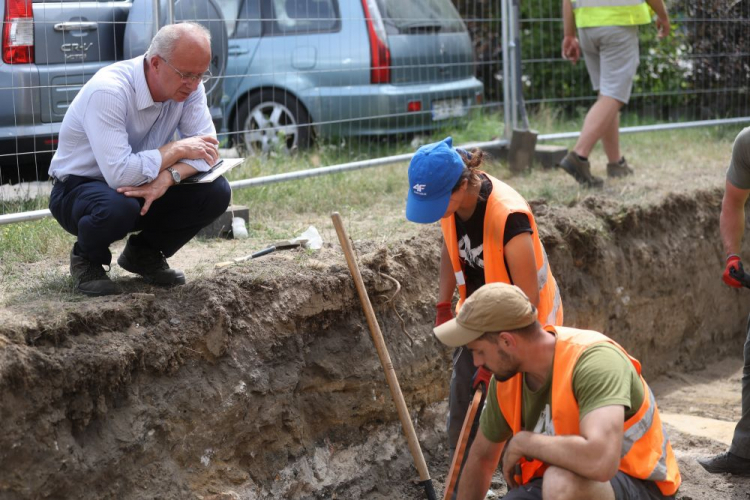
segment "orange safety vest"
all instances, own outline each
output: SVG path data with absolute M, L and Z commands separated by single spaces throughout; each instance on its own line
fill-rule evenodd
M 555 435 L 580 435 L 579 422 L 579 408 L 572 386 L 574 368 L 581 354 L 593 344 L 608 342 L 622 350 L 628 357 L 639 375 L 644 387 L 644 400 L 636 414 L 624 422 L 624 431 L 619 470 L 633 477 L 655 482 L 663 494 L 668 496 L 675 494 L 681 483 L 681 478 L 673 451 L 667 435 L 663 427 L 653 394 L 641 374 L 640 362 L 628 355 L 626 351 L 613 340 L 598 332 L 557 326 L 547 326 L 546 330 L 557 334 L 552 377 L 551 399 L 552 429 Z M 507 381 L 497 383 L 497 397 L 501 412 L 515 434 L 521 431 L 522 397 L 523 378 L 520 373 Z M 548 466 L 540 461 L 521 458 L 521 484 L 527 484 L 532 478 L 541 477 Z
M 491 180 L 493 188 L 486 205 L 483 234 L 483 252 L 485 283 L 501 282 L 511 284 L 504 260 L 504 232 L 507 219 L 511 213 L 524 213 L 530 221 L 539 288 L 540 298 L 538 309 L 538 320 L 543 326 L 547 324 L 563 325 L 563 309 L 559 291 L 556 281 L 550 270 L 546 253 L 538 235 L 535 219 L 526 200 L 510 186 L 492 176 L 485 174 Z M 454 215 L 448 218 L 441 219 L 442 230 L 458 286 L 460 298 L 456 309 L 458 313 L 466 298 L 466 290 L 464 274 L 461 266 Z

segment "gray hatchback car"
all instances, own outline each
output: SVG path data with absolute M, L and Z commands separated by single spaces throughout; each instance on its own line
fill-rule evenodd
M 474 77 L 473 49 L 466 27 L 450 0 L 218 0 L 227 21 L 229 36 L 227 69 L 224 84 L 226 129 L 235 144 L 251 152 L 263 152 L 275 149 L 288 150 L 308 146 L 315 134 L 328 137 L 366 136 L 427 131 L 457 117 L 465 116 L 472 106 L 482 102 L 483 84 Z
M 44 176 L 57 143 L 57 137 L 63 117 L 69 105 L 80 89 L 99 69 L 116 61 L 145 53 L 154 30 L 154 0 L 1 0 L 0 14 L 3 18 L 2 43 L 2 60 L 0 64 L 0 182 L 17 181 L 19 177 L 29 180 Z M 212 59 L 210 69 L 216 77 L 206 85 L 217 129 L 222 126 L 221 79 L 226 63 L 227 40 L 226 27 L 216 0 L 174 0 L 174 20 L 197 20 L 209 28 L 212 34 Z M 166 0 L 160 0 L 160 25 L 166 24 Z M 34 169 L 19 168 L 30 164 Z

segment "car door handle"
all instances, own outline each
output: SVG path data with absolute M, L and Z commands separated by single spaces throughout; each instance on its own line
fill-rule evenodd
M 249 53 L 249 49 L 243 49 L 242 47 L 238 46 L 229 46 L 228 49 L 228 55 L 235 56 L 241 55 Z
M 97 22 L 65 22 L 63 23 L 58 23 L 54 25 L 54 30 L 63 32 L 68 31 L 88 31 L 97 30 Z

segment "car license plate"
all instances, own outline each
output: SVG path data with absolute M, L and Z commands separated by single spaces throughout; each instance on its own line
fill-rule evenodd
M 436 100 L 432 102 L 432 118 L 434 121 L 447 119 L 453 117 L 459 117 L 467 115 L 467 111 L 462 99 L 458 98 L 451 98 L 453 99 Z

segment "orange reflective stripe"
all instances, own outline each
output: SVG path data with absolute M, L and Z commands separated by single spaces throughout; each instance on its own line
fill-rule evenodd
M 623 424 L 623 439 L 619 469 L 630 476 L 655 482 L 664 495 L 673 495 L 681 483 L 679 468 L 667 435 L 663 427 L 653 393 L 641 375 L 640 379 L 644 387 L 644 400 L 637 412 Z M 627 352 L 613 340 L 597 332 L 563 327 L 547 327 L 548 331 L 555 333 L 557 337 L 553 369 L 551 404 L 553 429 L 556 435 L 580 435 L 579 423 L 580 411 L 572 387 L 573 373 L 575 365 L 583 352 L 592 345 L 605 342 L 610 343 L 627 355 Z M 518 374 L 507 382 L 497 383 L 497 396 L 501 412 L 515 434 L 521 430 L 522 394 L 522 375 Z M 522 477 L 526 482 L 534 477 L 538 477 L 544 470 L 542 462 L 532 461 L 527 464 Z M 640 376 L 641 366 L 639 362 L 628 355 L 629 359 Z

